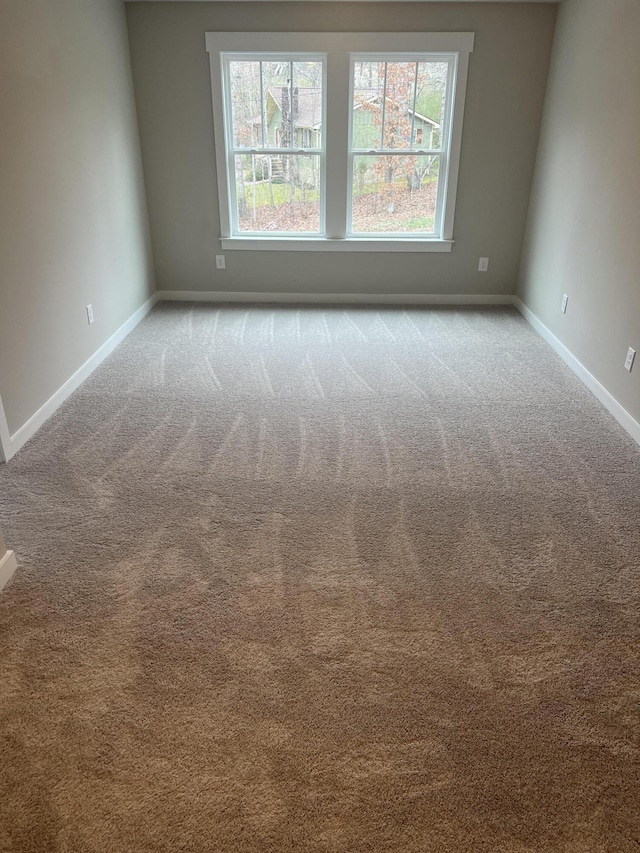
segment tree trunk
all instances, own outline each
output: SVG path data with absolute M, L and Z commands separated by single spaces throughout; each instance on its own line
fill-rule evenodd
M 236 172 L 237 194 L 238 214 L 240 218 L 246 216 L 247 210 L 243 167 L 242 162 L 242 156 L 236 160 Z

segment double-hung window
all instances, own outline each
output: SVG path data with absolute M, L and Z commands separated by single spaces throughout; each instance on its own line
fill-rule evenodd
M 250 249 L 356 251 L 451 251 L 468 61 L 473 45 L 473 33 L 418 33 L 400 34 L 208 33 L 222 246 L 226 249 Z

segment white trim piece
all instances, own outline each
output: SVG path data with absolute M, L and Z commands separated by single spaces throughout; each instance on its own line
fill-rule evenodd
M 518 296 L 512 297 L 514 306 L 532 327 L 553 349 L 631 437 L 640 445 L 640 425 L 613 396 L 550 330 L 525 303 L 521 301 Z
M 449 155 L 447 159 L 446 174 L 442 183 L 446 190 L 446 199 L 443 199 L 444 209 L 442 232 L 443 239 L 452 239 L 453 237 L 461 151 L 463 123 L 469 66 L 469 51 L 459 51 L 456 61 L 456 70 L 453 76 L 453 86 L 448 86 L 449 91 L 448 97 L 453 99 L 453 109 L 449 128 L 450 140 L 448 144 Z
M 159 301 L 209 302 L 218 303 L 252 303 L 331 304 L 391 305 L 467 305 L 471 306 L 494 305 L 513 305 L 513 295 L 491 294 L 425 294 L 421 293 L 409 294 L 319 293 L 310 293 L 215 291 L 158 291 Z
M 7 550 L 0 558 L 0 593 L 12 577 L 17 568 L 17 562 L 13 551 Z
M 3 405 L 0 397 L 0 462 L 7 462 L 11 457 L 12 451 L 11 439 Z
M 348 53 L 335 53 L 325 62 L 326 72 L 326 118 L 324 130 L 326 149 L 325 164 L 326 168 L 325 199 L 326 220 L 324 241 L 330 246 L 333 238 L 343 238 L 346 234 L 348 217 L 345 190 L 349 185 L 351 180 L 349 151 L 350 121 L 343 117 L 350 116 L 351 100 L 350 71 L 350 61 Z
M 214 60 L 214 56 L 209 47 L 209 33 L 206 33 L 206 45 L 209 52 L 211 89 L 213 114 L 216 172 L 219 202 L 219 210 L 221 234 L 226 235 L 231 235 L 231 224 L 230 211 L 234 202 L 230 195 L 230 187 L 227 172 L 227 162 L 225 128 L 223 118 L 226 112 L 223 94 L 222 68 L 220 62 Z M 219 60 L 219 53 L 215 56 Z
M 446 253 L 451 252 L 454 244 L 454 240 L 420 239 L 384 239 L 363 237 L 335 238 L 261 237 L 224 237 L 219 240 L 224 250 L 257 251 L 295 251 L 306 252 L 310 251 L 333 252 L 435 252 Z
M 411 32 L 407 33 L 319 32 L 285 32 L 227 32 L 205 32 L 206 52 L 243 53 L 248 52 L 263 53 L 291 53 L 291 45 L 295 43 L 295 52 L 313 52 L 322 53 L 328 50 L 337 52 L 410 53 L 465 51 L 469 53 L 473 51 L 475 36 L 474 32 Z
M 55 412 L 59 407 L 84 381 L 151 310 L 158 300 L 158 294 L 154 293 L 86 362 L 54 393 L 28 421 L 11 436 L 9 452 L 6 457 L 6 461 L 10 460 Z

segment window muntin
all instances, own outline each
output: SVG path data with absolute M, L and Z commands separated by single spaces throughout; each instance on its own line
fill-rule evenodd
M 326 104 L 325 57 L 311 54 L 251 55 L 223 56 L 223 75 L 227 156 L 232 233 L 236 235 L 309 235 L 320 236 L 324 235 L 325 155 L 324 135 Z
M 351 142 L 350 146 L 351 190 L 349 205 L 348 233 L 352 235 L 372 234 L 383 238 L 390 235 L 424 239 L 442 235 L 445 191 L 450 142 L 452 99 L 452 82 L 455 72 L 455 55 L 426 54 L 422 56 L 392 57 L 351 57 Z

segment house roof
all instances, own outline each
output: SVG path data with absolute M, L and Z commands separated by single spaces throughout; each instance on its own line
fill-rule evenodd
M 310 128 L 314 128 L 320 125 L 322 121 L 322 89 L 310 87 L 297 87 L 298 108 L 295 122 L 297 127 Z M 271 87 L 268 90 L 282 112 L 282 87 Z
M 322 88 L 298 87 L 297 97 L 298 101 L 298 107 L 295 124 L 299 128 L 317 129 L 322 123 Z M 267 91 L 278 107 L 282 112 L 282 87 L 269 87 Z M 256 116 L 251 122 L 256 126 L 261 126 L 262 122 L 261 116 Z
M 354 94 L 355 94 L 357 102 L 355 109 L 362 108 L 363 103 L 372 103 L 377 100 L 381 100 L 378 90 L 374 88 L 369 89 L 364 88 L 360 89 L 356 89 Z M 414 115 L 417 118 L 431 125 L 435 128 L 439 127 L 439 122 L 436 121 L 416 111 L 408 109 L 407 112 Z M 386 101 L 393 103 L 393 99 L 387 96 Z
M 322 120 L 322 89 L 318 87 L 298 87 L 298 109 L 296 119 L 296 127 L 315 129 L 320 127 Z M 372 103 L 380 98 L 376 89 L 363 89 L 356 89 L 356 98 L 359 103 L 355 109 L 361 108 L 362 103 Z M 269 87 L 267 91 L 278 107 L 282 112 L 282 87 Z M 439 123 L 415 111 L 415 117 L 437 128 Z M 261 116 L 256 116 L 250 121 L 253 125 L 259 127 L 262 123 Z M 408 110 L 409 114 L 413 114 L 413 110 Z

